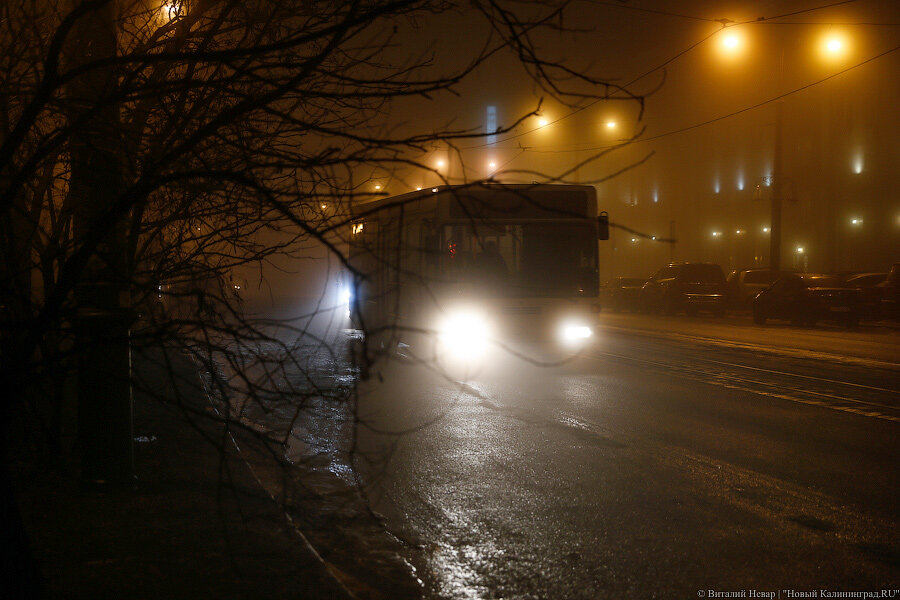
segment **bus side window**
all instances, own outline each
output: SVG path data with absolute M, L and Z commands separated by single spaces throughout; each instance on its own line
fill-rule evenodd
M 441 253 L 440 240 L 440 236 L 433 234 L 426 234 L 424 240 L 424 250 L 426 257 L 426 263 L 430 266 L 437 266 L 439 263 L 439 258 Z

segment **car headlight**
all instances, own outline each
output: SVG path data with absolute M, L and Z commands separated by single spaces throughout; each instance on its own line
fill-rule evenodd
M 477 358 L 483 355 L 487 349 L 491 333 L 489 321 L 482 313 L 474 310 L 460 310 L 448 314 L 439 327 L 439 338 L 443 346 L 454 356 L 458 358 Z
M 567 343 L 576 343 L 585 341 L 593 335 L 592 329 L 588 326 L 581 323 L 567 323 L 562 326 L 560 333 L 563 340 Z

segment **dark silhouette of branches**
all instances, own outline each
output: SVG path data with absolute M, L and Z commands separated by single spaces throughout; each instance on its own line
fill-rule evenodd
M 316 403 L 349 403 L 354 375 L 333 335 L 342 314 L 331 289 L 306 291 L 319 302 L 286 318 L 272 318 L 254 309 L 280 265 L 323 259 L 347 268 L 346 234 L 354 206 L 378 195 L 364 184 L 376 173 L 387 173 L 399 181 L 415 172 L 439 175 L 422 158 L 437 145 L 486 135 L 478 129 L 435 125 L 423 115 L 395 114 L 396 104 L 413 100 L 422 105 L 456 94 L 458 86 L 498 53 L 511 52 L 545 93 L 573 106 L 587 98 L 634 98 L 627 90 L 541 54 L 540 36 L 564 29 L 564 2 L 405 0 L 319 2 L 312 0 L 48 0 L 4 3 L 0 11 L 0 314 L 2 321 L 3 432 L 13 420 L 27 423 L 33 444 L 59 465 L 67 459 L 65 405 L 74 401 L 67 385 L 78 375 L 77 322 L 85 307 L 85 284 L 114 283 L 115 308 L 128 311 L 136 372 L 114 375 L 132 379 L 137 391 L 174 405 L 193 423 L 214 422 L 256 435 L 279 461 L 296 425 Z M 407 42 L 460 12 L 483 31 L 483 39 L 460 45 L 454 57 Z M 111 49 L 97 45 L 96 23 L 109 14 Z M 253 421 L 276 412 L 283 427 L 259 428 Z M 368 366 L 381 355 L 370 346 L 357 358 Z M 491 134 L 508 132 L 529 115 L 522 114 Z M 166 373 L 170 383 L 161 387 L 149 374 Z M 187 380 L 202 371 L 203 387 Z

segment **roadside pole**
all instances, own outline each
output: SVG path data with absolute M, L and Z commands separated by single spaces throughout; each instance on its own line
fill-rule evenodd
M 782 202 L 783 179 L 782 150 L 783 120 L 783 101 L 777 101 L 776 106 L 775 137 L 774 160 L 772 179 L 772 189 L 770 227 L 770 281 L 777 281 L 780 272 L 781 258 Z

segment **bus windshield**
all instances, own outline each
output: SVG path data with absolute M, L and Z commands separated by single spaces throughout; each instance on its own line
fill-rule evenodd
M 443 280 L 467 285 L 483 294 L 528 297 L 565 297 L 596 296 L 599 290 L 596 230 L 588 223 L 532 222 L 519 223 L 480 221 L 476 223 L 446 225 L 442 232 L 441 270 Z

